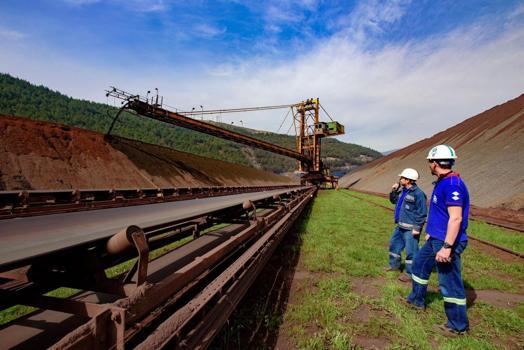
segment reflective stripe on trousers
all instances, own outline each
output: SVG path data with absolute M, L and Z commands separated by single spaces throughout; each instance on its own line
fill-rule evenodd
M 418 252 L 419 248 L 419 236 L 414 237 L 411 230 L 407 230 L 401 227 L 397 226 L 393 232 L 390 242 L 389 251 L 389 267 L 396 269 L 401 269 L 401 252 L 406 248 L 406 262 L 405 271 L 409 276 L 413 272 L 411 271 L 413 256 Z
M 467 301 L 466 298 L 462 299 L 447 297 L 443 297 L 444 302 L 457 304 L 458 305 L 467 305 Z
M 426 280 L 419 277 L 414 274 L 412 274 L 412 278 L 414 282 L 419 284 L 422 285 L 428 285 L 429 281 L 430 280 Z
M 452 258 L 450 263 L 436 263 L 435 258 L 437 252 L 441 249 L 444 242 L 433 238 L 430 238 L 419 251 L 413 263 L 412 270 L 413 290 L 407 298 L 408 301 L 417 306 L 421 307 L 425 307 L 425 298 L 431 272 L 436 265 L 440 290 L 444 300 L 444 308 L 448 319 L 447 326 L 458 331 L 463 331 L 469 328 L 469 322 L 467 316 L 467 302 L 463 282 L 461 276 L 461 254 L 467 246 L 467 242 L 460 242 L 454 245 L 452 249 Z

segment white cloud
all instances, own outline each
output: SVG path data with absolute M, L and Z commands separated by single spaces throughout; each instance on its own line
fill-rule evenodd
M 0 27 L 0 38 L 2 38 L 6 40 L 11 40 L 15 41 L 23 39 L 27 36 L 23 33 L 16 30 L 14 30 L 3 28 Z
M 268 24 L 265 26 L 265 30 L 270 33 L 273 33 L 278 34 L 282 32 L 282 28 L 277 25 L 273 24 Z
M 273 28 L 279 28 L 284 25 L 293 26 L 299 25 L 302 28 L 307 28 L 310 24 L 306 18 L 308 13 L 312 13 L 318 9 L 320 1 L 316 0 L 268 0 L 255 5 L 253 4 L 246 4 L 252 11 L 261 13 L 266 24 L 266 28 L 271 32 Z
M 371 0 L 369 1 L 363 1 L 358 3 L 355 9 L 354 9 L 346 15 L 338 18 L 335 22 L 341 33 L 355 41 L 361 44 L 368 40 L 370 35 L 378 34 L 384 32 L 388 26 L 402 18 L 405 14 L 406 9 L 412 1 L 408 0 L 397 0 L 387 1 Z
M 509 15 L 509 19 L 514 19 L 523 15 L 524 15 L 524 4 L 520 4 L 520 5 L 516 7 L 514 11 Z
M 493 29 L 475 25 L 469 30 L 458 30 L 441 39 L 433 38 L 425 42 L 386 47 L 379 52 L 370 53 L 359 46 L 340 38 L 335 38 L 323 43 L 307 54 L 292 61 L 276 65 L 261 58 L 244 61 L 236 65 L 222 66 L 220 77 L 202 77 L 190 86 L 183 97 L 195 104 L 199 97 L 208 108 L 291 103 L 310 97 L 320 97 L 323 104 L 334 118 L 346 124 L 349 134 L 341 139 L 370 146 L 382 150 L 396 148 L 430 136 L 484 110 L 524 93 L 524 82 L 521 78 L 524 67 L 524 27 L 513 28 L 495 37 L 486 37 L 485 32 Z M 248 126 L 273 130 L 280 121 L 276 113 L 270 117 L 245 116 L 241 117 Z M 194 86 L 205 86 L 206 93 L 195 93 Z
M 227 29 L 224 27 L 218 27 L 208 23 L 199 23 L 201 24 L 196 24 L 194 27 L 195 34 L 198 36 L 208 38 L 212 38 L 220 35 L 225 33 Z
M 143 12 L 162 12 L 166 11 L 169 7 L 167 3 L 163 0 L 133 0 L 131 1 L 127 0 L 123 3 L 128 4 L 132 4 L 131 8 Z
M 0 67 L 7 72 L 77 97 L 105 102 L 104 91 L 111 84 L 138 94 L 158 86 L 166 103 L 188 111 L 194 106 L 203 105 L 205 109 L 228 108 L 293 103 L 311 97 L 320 97 L 321 102 L 333 118 L 345 124 L 349 133 L 341 139 L 383 150 L 398 148 L 432 135 L 484 110 L 524 93 L 524 26 L 516 22 L 492 20 L 456 30 L 443 37 L 433 37 L 421 42 L 411 42 L 395 45 L 391 44 L 373 52 L 365 49 L 363 43 L 351 40 L 345 35 L 338 35 L 318 43 L 294 59 L 279 63 L 266 57 L 231 60 L 205 68 L 196 60 L 190 71 L 168 65 L 144 67 L 129 74 L 129 68 L 113 65 L 93 66 L 86 62 L 60 56 L 48 48 L 29 47 L 25 49 L 9 50 L 9 45 L 0 57 Z M 266 111 L 252 114 L 222 116 L 222 120 L 237 123 L 242 120 L 247 127 L 276 131 L 286 111 Z M 396 21 L 403 8 L 400 2 L 398 7 L 387 10 L 385 14 L 370 15 L 381 29 L 382 21 Z

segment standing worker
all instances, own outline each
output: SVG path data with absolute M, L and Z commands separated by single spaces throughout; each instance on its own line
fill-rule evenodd
M 443 297 L 447 323 L 438 327 L 445 336 L 456 336 L 464 333 L 470 328 L 467 316 L 466 297 L 461 272 L 461 253 L 465 250 L 467 243 L 466 229 L 468 225 L 468 216 L 470 203 L 468 190 L 464 182 L 452 168 L 457 157 L 454 149 L 447 145 L 438 145 L 430 150 L 427 158 L 431 172 L 437 179 L 430 201 L 430 206 L 425 238 L 426 242 L 416 257 L 413 266 L 413 288 L 407 300 L 412 306 L 423 309 L 430 275 L 435 264 L 438 273 L 439 287 Z
M 390 195 L 390 201 L 394 204 L 396 203 L 394 218 L 397 225 L 391 237 L 389 251 L 389 266 L 385 271 L 400 271 L 401 263 L 401 251 L 406 248 L 405 270 L 406 274 L 399 277 L 399 281 L 406 282 L 411 281 L 412 267 L 413 256 L 419 251 L 419 241 L 420 233 L 426 217 L 426 196 L 422 190 L 417 186 L 416 182 L 419 178 L 419 173 L 415 170 L 410 168 L 406 168 L 399 174 L 400 178 L 399 183 L 393 185 Z

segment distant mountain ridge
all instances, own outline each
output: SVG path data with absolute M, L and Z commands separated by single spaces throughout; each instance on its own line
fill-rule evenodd
M 277 173 L 291 172 L 295 169 L 296 161 L 289 158 L 189 130 L 164 124 L 160 122 L 124 113 L 114 128 L 113 134 L 147 143 L 160 145 L 202 156 L 254 167 Z M 25 81 L 0 72 L 0 114 L 25 117 L 37 120 L 51 121 L 103 133 L 107 131 L 117 109 L 108 105 L 72 98 L 43 86 L 37 86 Z M 355 167 L 381 157 L 380 153 L 369 148 L 332 139 L 324 139 L 322 145 L 322 157 L 325 164 L 335 172 L 344 173 Z M 291 149 L 295 149 L 295 137 L 263 131 L 258 131 L 224 124 L 220 126 Z
M 516 98 L 494 107 L 468 119 L 429 138 L 424 139 L 365 165 L 341 178 L 339 182 L 341 186 L 364 190 L 384 193 L 389 192 L 392 183 L 398 181 L 398 175 L 403 168 L 410 167 L 417 169 L 422 174 L 418 184 L 427 194 L 431 194 L 433 177 L 429 172 L 426 157 L 430 148 L 439 144 L 448 144 L 455 148 L 458 156 L 456 168 L 465 180 L 470 191 L 472 204 L 481 207 L 498 207 L 524 211 L 524 94 Z

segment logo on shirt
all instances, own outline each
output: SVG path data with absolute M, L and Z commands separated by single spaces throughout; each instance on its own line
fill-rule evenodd
M 452 192 L 452 199 L 456 201 L 460 199 L 459 198 L 460 193 L 456 191 Z
M 432 198 L 433 203 L 437 204 L 437 196 L 435 195 L 433 195 L 433 200 Z

